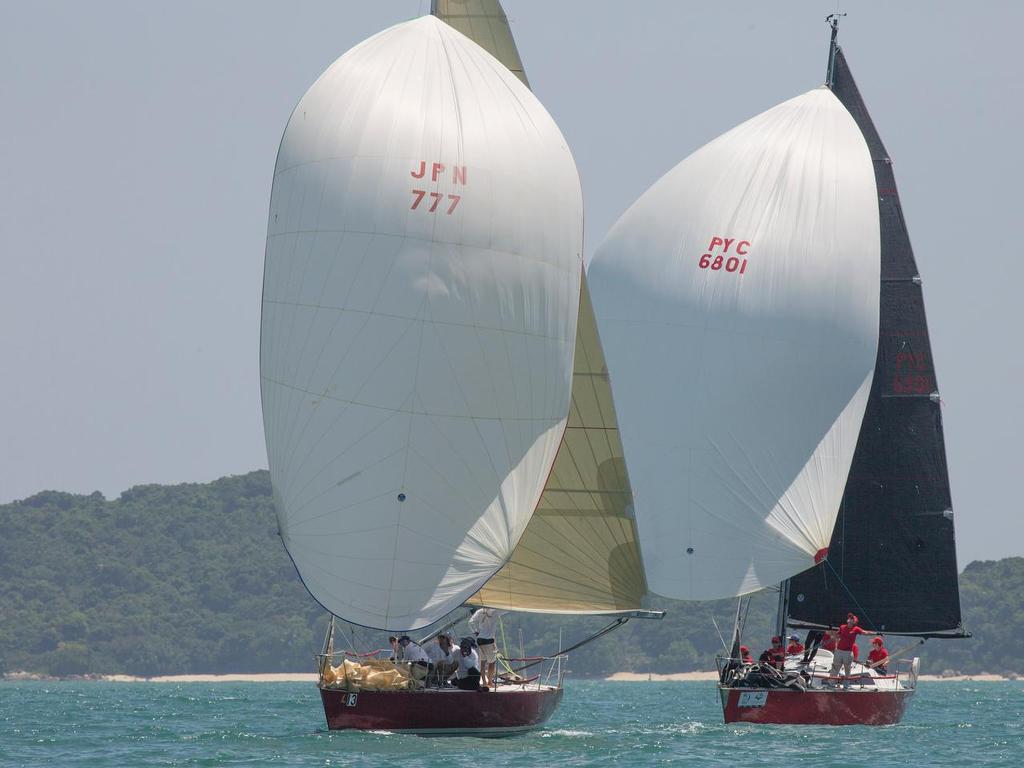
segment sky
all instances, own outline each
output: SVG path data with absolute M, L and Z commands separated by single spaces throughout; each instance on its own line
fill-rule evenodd
M 115 496 L 138 484 L 198 482 L 266 467 L 258 378 L 260 295 L 270 189 L 278 143 L 292 107 L 323 70 L 350 47 L 380 30 L 428 11 L 428 0 L 361 2 L 0 2 L 0 350 L 0 504 L 47 489 Z M 1024 470 L 1021 333 L 1024 262 L 1018 221 L 1024 161 L 1020 137 L 1024 99 L 1015 51 L 1024 3 L 847 2 L 839 40 L 893 162 L 924 289 L 941 396 L 961 563 L 1024 554 L 1024 515 L 1012 489 Z M 822 84 L 833 2 L 635 2 L 508 0 L 504 2 L 532 87 L 565 133 L 580 170 L 586 206 L 586 251 L 591 254 L 620 214 L 656 179 L 705 142 L 769 107 Z

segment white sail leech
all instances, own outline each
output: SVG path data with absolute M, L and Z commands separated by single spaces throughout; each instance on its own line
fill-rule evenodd
M 429 15 L 391 28 L 356 46 L 332 65 L 300 100 L 284 134 L 275 172 L 267 244 L 261 341 L 261 381 L 268 454 L 282 537 L 308 589 L 329 611 L 356 624 L 393 630 L 422 628 L 459 605 L 507 561 L 534 511 L 559 446 L 568 415 L 582 264 L 582 197 L 576 167 L 558 127 L 530 91 L 484 49 Z
M 851 462 L 874 370 L 879 324 L 879 223 L 873 170 L 866 142 L 850 115 L 830 91 L 822 87 L 777 106 L 726 133 L 684 160 L 650 188 L 619 220 L 593 258 L 588 275 L 619 416 L 626 460 L 635 491 L 637 524 L 650 590 L 666 597 L 701 600 L 735 596 L 775 584 L 813 565 L 815 554 L 828 545 Z

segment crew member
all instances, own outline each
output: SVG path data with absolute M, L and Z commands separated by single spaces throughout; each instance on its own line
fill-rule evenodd
M 825 632 L 820 645 L 821 649 L 835 653 L 836 647 L 837 647 L 835 633 L 830 627 L 830 630 Z
M 479 657 L 471 639 L 467 637 L 460 640 L 458 664 L 455 674 L 457 678 L 457 687 L 463 690 L 479 690 L 481 677 Z
M 770 648 L 763 652 L 759 658 L 759 661 L 769 664 L 780 670 L 784 669 L 785 655 L 785 650 L 780 636 L 773 636 L 771 642 L 772 644 Z
M 813 660 L 827 633 L 827 630 L 817 629 L 811 629 L 808 632 L 804 642 L 804 647 L 802 662 L 804 664 L 809 664 Z
M 744 664 L 753 664 L 754 662 L 752 655 L 748 646 L 742 645 L 739 648 L 741 656 L 741 662 Z
M 888 655 L 882 636 L 877 636 L 871 641 L 873 647 L 868 656 L 869 664 L 875 668 L 879 673 L 883 675 L 887 674 Z
M 854 651 L 856 636 L 860 634 L 867 635 L 873 634 L 858 626 L 858 618 L 853 613 L 849 613 L 845 624 L 839 626 L 836 650 L 833 653 L 833 663 L 831 668 L 830 675 L 835 676 L 841 666 L 844 671 L 844 676 L 849 677 L 854 655 Z
M 429 659 L 433 669 L 430 681 L 434 684 L 440 685 L 450 675 L 453 670 L 450 666 L 451 658 L 451 649 L 448 636 L 442 633 L 436 637 L 435 642 L 429 643 L 424 647 L 424 651 Z
M 786 649 L 786 655 L 794 655 L 804 653 L 804 646 L 800 643 L 798 635 L 792 634 L 789 638 L 789 643 Z
M 496 619 L 504 613 L 485 607 L 475 611 L 469 621 L 469 626 L 474 633 L 481 663 L 481 684 L 485 687 L 493 687 L 495 683 L 496 658 L 495 627 Z
M 427 677 L 432 668 L 430 659 L 422 647 L 416 643 L 407 635 L 403 635 L 398 640 L 398 645 L 401 650 L 403 660 L 410 663 L 410 672 L 415 679 L 422 680 Z

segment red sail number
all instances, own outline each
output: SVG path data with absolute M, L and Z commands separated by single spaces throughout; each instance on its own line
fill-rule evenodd
M 414 198 L 409 210 L 418 210 L 425 197 L 429 196 L 430 202 L 421 209 L 429 213 L 437 213 L 441 202 L 447 198 L 448 204 L 440 209 L 447 215 L 452 215 L 463 196 L 455 194 L 445 195 L 439 192 L 420 189 L 411 189 Z M 415 179 L 425 179 L 429 176 L 429 182 L 438 182 L 442 177 L 447 169 L 446 164 L 434 161 L 428 165 L 425 160 L 420 160 L 418 166 L 410 170 L 410 176 Z M 458 165 L 451 168 L 451 182 L 453 186 L 460 185 L 465 186 L 467 182 L 466 166 Z
M 737 242 L 736 238 L 724 238 L 716 235 L 711 238 L 706 252 L 699 257 L 698 264 L 699 268 L 732 273 L 744 274 L 749 261 L 745 257 L 749 251 L 751 244 L 748 240 L 741 240 Z M 721 252 L 715 253 L 719 248 Z M 734 255 L 729 255 L 731 250 Z

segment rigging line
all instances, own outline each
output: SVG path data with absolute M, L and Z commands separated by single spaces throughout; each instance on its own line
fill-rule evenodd
M 514 669 L 516 673 L 541 663 L 549 658 L 554 658 L 566 654 L 583 646 L 611 632 L 627 623 L 630 617 L 619 617 L 613 622 L 589 637 L 567 648 L 561 649 L 549 657 L 542 658 Z
M 854 594 L 847 586 L 838 572 L 832 565 L 826 556 L 824 562 L 832 571 L 839 583 L 853 601 L 860 614 L 865 620 L 865 622 L 874 626 L 867 614 L 867 612 L 859 602 Z
M 714 627 L 716 631 L 719 636 L 720 640 L 725 648 L 727 653 L 730 652 L 729 646 L 728 646 L 713 614 L 712 613 L 711 618 Z

